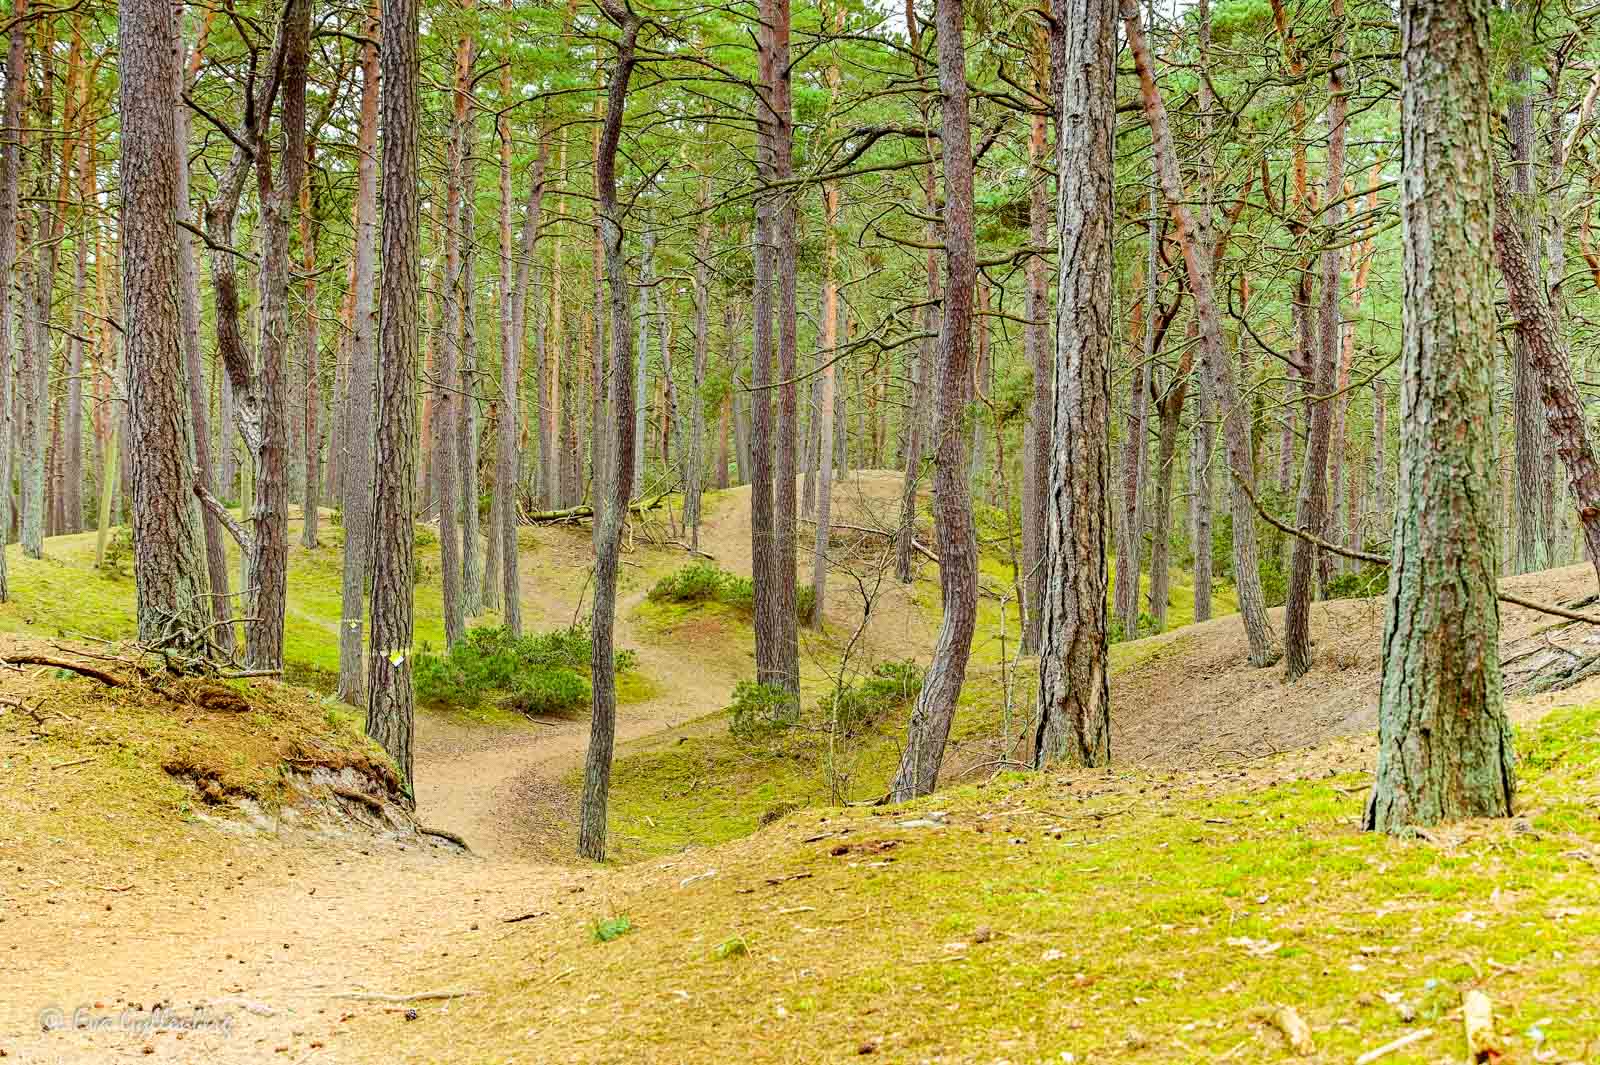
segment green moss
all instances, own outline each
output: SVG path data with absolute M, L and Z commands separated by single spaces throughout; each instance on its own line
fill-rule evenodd
M 848 809 L 805 815 L 747 843 L 646 875 L 606 906 L 626 906 L 640 932 L 614 944 L 586 975 L 597 1015 L 627 1006 L 629 1024 L 607 1036 L 606 1055 L 669 1061 L 692 1039 L 711 1053 L 753 1061 L 852 1059 L 866 1045 L 886 1060 L 961 1060 L 1162 1062 L 1187 1061 L 1281 1062 L 1289 1052 L 1267 1018 L 1275 1004 L 1292 1004 L 1311 1026 L 1320 1061 L 1346 1061 L 1422 1026 L 1433 1034 L 1384 1060 L 1409 1065 L 1461 1057 L 1460 996 L 1470 986 L 1489 991 L 1506 1060 L 1590 1060 L 1600 1029 L 1593 1003 L 1593 959 L 1600 944 L 1600 886 L 1591 863 L 1600 843 L 1600 704 L 1560 712 L 1519 736 L 1526 823 L 1476 822 L 1438 829 L 1433 839 L 1405 841 L 1358 831 L 1371 740 L 1344 740 L 1318 752 L 1237 769 L 1174 775 L 1130 769 L 1007 775 L 891 811 Z M 517 990 L 550 979 L 589 930 L 576 916 L 530 944 L 479 961 L 488 1002 L 421 1023 L 447 1041 L 468 1030 L 484 1059 L 511 1046 L 543 1059 L 592 1060 L 594 1047 L 558 1021 L 564 1004 Z M 734 934 L 751 945 L 747 961 L 733 966 L 714 947 Z M 947 812 L 946 828 L 902 828 L 896 823 L 934 809 Z M 1398 996 L 1416 1016 L 1406 1021 L 1383 995 Z M 657 783 L 689 787 L 694 777 L 659 776 Z M 661 995 L 661 986 L 690 988 L 687 997 Z

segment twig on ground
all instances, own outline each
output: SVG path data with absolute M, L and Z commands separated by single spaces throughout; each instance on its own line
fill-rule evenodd
M 409 994 L 391 994 L 370 992 L 350 991 L 329 993 L 325 997 L 340 999 L 389 1003 L 407 1003 L 448 1000 L 481 995 L 484 991 L 473 989 L 427 991 Z

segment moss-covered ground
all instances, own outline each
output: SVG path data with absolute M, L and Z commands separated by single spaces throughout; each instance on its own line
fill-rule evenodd
M 1404 840 L 1359 831 L 1372 741 L 1344 740 L 1320 750 L 1182 776 L 1123 769 L 1006 776 L 893 810 L 837 809 L 799 813 L 747 840 L 638 867 L 536 935 L 509 938 L 462 976 L 490 994 L 425 1016 L 396 1037 L 411 1060 L 500 1061 L 513 1046 L 527 1060 L 792 1062 L 876 1058 L 912 1062 L 1270 1062 L 1293 1056 L 1269 1015 L 1290 1005 L 1310 1024 L 1320 1061 L 1344 1061 L 1419 1029 L 1431 1033 L 1383 1060 L 1394 1065 L 1466 1060 L 1459 1003 L 1466 988 L 1482 988 L 1494 1002 L 1503 1061 L 1600 1062 L 1600 1000 L 1593 992 L 1600 938 L 1600 705 L 1559 711 L 1518 735 L 1523 783 L 1515 821 L 1466 823 Z M 631 932 L 605 943 L 591 935 L 596 921 L 626 915 Z

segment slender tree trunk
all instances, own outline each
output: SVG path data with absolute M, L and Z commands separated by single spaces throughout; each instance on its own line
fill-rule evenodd
M 13 438 L 13 400 L 12 295 L 17 254 L 20 173 L 19 144 L 21 133 L 24 82 L 26 77 L 26 33 L 13 31 L 9 36 L 3 106 L 3 126 L 0 130 L 0 602 L 10 601 L 5 551 L 12 525 L 11 486 Z M 23 19 L 28 13 L 28 0 L 13 0 L 12 19 Z M 101 485 L 102 502 L 110 498 L 110 493 Z M 104 263 L 96 263 L 103 278 Z
M 618 562 L 622 529 L 626 517 L 635 456 L 633 452 L 632 352 L 628 307 L 628 281 L 623 254 L 623 233 L 617 191 L 615 164 L 629 82 L 635 60 L 635 46 L 642 21 L 634 12 L 613 6 L 615 0 L 599 0 L 603 14 L 619 29 L 616 62 L 611 66 L 605 115 L 596 154 L 596 181 L 606 271 L 610 293 L 612 354 L 611 397 L 614 455 L 605 468 L 605 478 L 596 477 L 593 534 L 595 553 L 591 672 L 593 679 L 593 709 L 581 804 L 578 848 L 580 855 L 595 861 L 605 860 L 607 838 L 607 808 L 615 731 L 616 701 L 613 638 Z
M 1156 86 L 1135 0 L 1122 0 L 1122 17 L 1141 82 L 1142 105 L 1151 126 L 1158 169 L 1165 199 L 1174 221 L 1200 323 L 1202 353 L 1222 407 L 1224 436 L 1232 478 L 1233 554 L 1235 584 L 1253 666 L 1266 666 L 1274 660 L 1273 636 L 1266 612 L 1260 580 L 1254 506 L 1248 493 L 1255 480 L 1248 411 L 1239 390 L 1231 360 L 1226 355 L 1215 296 L 1210 236 L 1196 225 L 1186 203 L 1164 103 Z
M 1071 0 L 1066 18 L 1063 99 L 1055 160 L 1057 173 L 1075 178 L 1058 182 L 1059 295 L 1057 304 L 1050 471 L 1046 524 L 1036 764 L 1061 761 L 1090 766 L 1108 763 L 1110 744 L 1106 542 L 1110 488 L 1110 390 L 1114 132 L 1117 37 L 1113 0 Z
M 457 413 L 457 453 L 461 478 L 461 529 L 463 613 L 470 619 L 484 612 L 484 560 L 479 508 L 481 493 L 479 475 L 480 407 L 483 377 L 477 336 L 476 241 L 476 191 L 477 157 L 476 116 L 469 110 L 464 114 L 462 156 L 462 199 L 460 207 L 460 271 L 459 300 L 462 341 L 458 369 L 462 392 Z
M 1323 251 L 1319 316 L 1320 348 L 1315 354 L 1308 396 L 1310 408 L 1309 431 L 1296 515 L 1297 527 L 1321 533 L 1325 528 L 1328 509 L 1328 455 L 1332 438 L 1333 391 L 1342 351 L 1343 329 L 1340 314 L 1342 249 L 1332 245 Z M 1323 225 L 1328 232 L 1337 232 L 1342 218 L 1347 100 L 1343 87 L 1344 0 L 1332 0 L 1329 17 L 1333 28 L 1333 59 L 1329 77 L 1329 136 Z M 1285 676 L 1290 683 L 1302 677 L 1312 666 L 1310 615 L 1318 547 L 1308 539 L 1293 538 L 1285 617 Z
M 709 340 L 711 225 L 709 212 L 702 216 L 696 235 L 694 295 L 695 305 L 695 325 L 692 379 L 689 452 L 685 458 L 684 521 L 691 551 L 698 551 L 701 516 L 701 501 L 705 479 L 705 415 L 703 398 L 709 351 Z M 709 207 L 709 190 L 707 182 L 702 178 L 700 196 L 702 208 Z M 724 471 L 726 450 L 724 435 Z
M 937 0 L 936 19 L 942 112 L 941 137 L 945 194 L 944 237 L 946 274 L 937 363 L 938 401 L 935 434 L 934 513 L 944 617 L 928 670 L 911 717 L 906 744 L 890 793 L 891 801 L 902 801 L 934 791 L 969 658 L 977 608 L 977 556 L 964 428 L 965 411 L 970 398 L 973 307 L 976 272 L 973 172 L 965 57 L 963 0 Z
M 824 628 L 828 555 L 831 532 L 831 497 L 835 425 L 834 396 L 836 385 L 835 364 L 839 342 L 838 330 L 837 233 L 839 193 L 836 183 L 824 183 L 822 193 L 826 233 L 823 274 L 821 355 L 824 360 L 821 376 L 819 457 L 820 463 L 812 573 L 813 607 L 811 626 L 819 631 Z M 839 73 L 835 66 L 830 77 L 836 88 Z
M 1514 572 L 1528 572 L 1546 568 L 1552 561 L 1550 529 L 1545 526 L 1542 502 L 1545 478 L 1539 384 L 1525 340 L 1518 336 L 1513 343 L 1514 385 L 1512 409 L 1517 480 L 1516 507 L 1516 552 L 1512 555 Z M 1527 91 L 1528 70 L 1519 63 L 1509 71 L 1509 80 L 1524 93 L 1510 104 L 1507 118 L 1511 145 L 1513 188 L 1516 195 L 1515 223 L 1531 231 L 1526 203 L 1532 188 L 1533 135 L 1533 99 Z
M 252 619 L 246 626 L 246 662 L 255 669 L 282 667 L 287 573 L 287 508 L 288 502 L 286 368 L 289 335 L 288 312 L 290 216 L 306 174 L 305 104 L 310 32 L 310 0 L 292 0 L 284 9 L 281 123 L 282 141 L 278 181 L 273 183 L 265 120 L 258 124 L 255 148 L 258 195 L 262 216 L 258 360 L 253 393 L 258 424 L 252 534 L 247 553 Z
M 1495 328 L 1492 265 L 1483 252 L 1492 239 L 1491 145 L 1489 125 L 1488 0 L 1405 0 L 1401 3 L 1404 173 L 1400 186 L 1405 256 L 1405 294 L 1401 367 L 1404 408 L 1398 498 L 1384 639 L 1376 779 L 1365 817 L 1366 828 L 1388 832 L 1465 817 L 1510 816 L 1514 782 L 1510 730 L 1504 712 L 1499 661 L 1496 544 L 1489 438 Z
M 345 539 L 341 591 L 339 699 L 356 706 L 363 703 L 365 674 L 362 652 L 363 600 L 373 568 L 374 536 L 374 477 L 373 439 L 377 429 L 375 418 L 375 354 L 378 321 L 373 279 L 377 238 L 377 131 L 379 116 L 379 50 L 375 39 L 383 23 L 379 0 L 371 0 L 368 18 L 368 42 L 363 46 L 360 121 L 357 137 L 357 167 L 352 324 L 347 374 L 348 395 L 341 411 L 342 429 L 341 495 Z M 416 327 L 412 326 L 410 358 L 415 359 Z M 414 506 L 415 484 L 406 505 Z
M 304 426 L 305 450 L 302 546 L 310 550 L 318 546 L 321 490 L 321 444 L 319 422 L 321 399 L 319 348 L 319 316 L 317 305 L 316 225 L 313 217 L 309 168 L 311 161 L 308 147 L 307 176 L 301 190 L 301 240 L 305 275 L 304 283 L 305 320 L 304 331 L 305 387 Z
M 122 202 L 123 326 L 127 349 L 128 417 L 133 464 L 133 536 L 139 639 L 192 654 L 209 648 L 205 576 L 192 499 L 178 319 L 172 313 L 178 287 L 176 172 L 184 157 L 177 142 L 173 115 L 176 68 L 174 8 L 161 0 L 126 0 L 118 6 L 119 90 L 118 110 L 123 134 L 120 167 Z
M 1154 494 L 1151 521 L 1152 542 L 1148 607 L 1156 633 L 1166 630 L 1170 593 L 1171 502 L 1179 427 L 1192 368 L 1194 343 L 1198 338 L 1198 323 L 1191 317 L 1189 328 L 1189 340 L 1171 385 L 1157 403 L 1159 421 L 1157 459 L 1154 468 Z

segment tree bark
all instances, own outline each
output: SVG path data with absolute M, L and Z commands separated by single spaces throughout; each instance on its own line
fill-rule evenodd
M 1117 37 L 1114 0 L 1071 0 L 1066 26 L 1063 96 L 1057 139 L 1059 284 L 1057 308 L 1049 489 L 1045 503 L 1044 580 L 1035 762 L 1040 766 L 1062 761 L 1087 766 L 1105 765 L 1111 758 L 1106 582 L 1110 457 L 1110 390 L 1114 132 Z
M 194 515 L 178 321 L 172 310 L 178 296 L 177 170 L 184 158 L 177 143 L 173 113 L 177 66 L 174 8 L 163 0 L 126 0 L 118 6 L 119 111 L 123 136 L 120 167 L 122 202 L 123 323 L 126 348 L 129 443 L 132 453 L 133 529 L 138 631 L 141 641 L 172 646 L 174 631 L 184 630 L 177 649 L 202 653 L 209 647 L 205 573 Z
M 1490 420 L 1495 325 L 1491 264 L 1482 251 L 1493 240 L 1487 0 L 1405 0 L 1401 3 L 1404 167 L 1401 189 L 1405 283 L 1401 369 L 1403 412 L 1400 478 L 1384 639 L 1376 778 L 1364 819 L 1366 828 L 1388 832 L 1465 817 L 1510 816 L 1514 784 L 1511 736 L 1503 705 L 1499 659 Z
M 408 796 L 413 794 L 412 753 L 414 698 L 411 676 L 413 622 L 416 467 L 416 383 L 419 309 L 418 26 L 417 0 L 385 0 L 381 8 L 382 245 L 383 272 L 379 290 L 380 314 L 372 531 L 371 658 L 365 730 L 392 758 Z
M 937 642 L 912 714 L 905 748 L 890 794 L 893 802 L 931 793 L 936 786 L 948 735 L 966 673 L 976 619 L 977 597 L 977 555 L 966 450 L 965 411 L 971 396 L 972 328 L 976 265 L 973 172 L 964 40 L 964 0 L 937 0 L 936 15 L 945 205 L 944 220 L 945 284 L 937 363 L 938 401 L 935 428 L 934 517 L 944 615 Z

